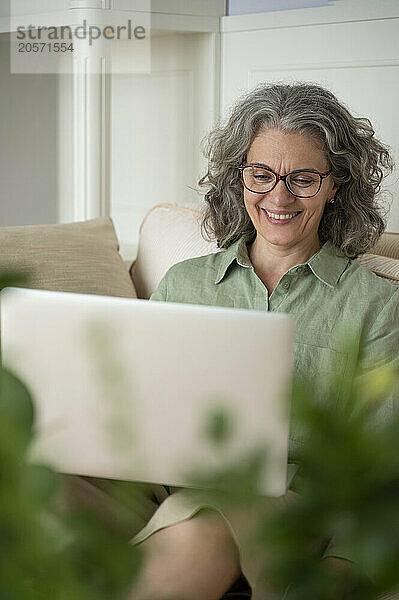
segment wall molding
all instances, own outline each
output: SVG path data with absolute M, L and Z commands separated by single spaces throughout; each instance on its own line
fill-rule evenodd
M 195 74 L 193 69 L 181 68 L 183 69 L 153 69 L 150 74 L 118 74 L 116 77 L 121 81 L 134 81 L 134 85 L 140 84 L 140 81 L 145 81 L 162 82 L 172 78 L 185 84 L 186 88 L 186 92 L 188 129 L 185 129 L 185 139 L 191 152 L 185 156 L 188 160 L 188 170 L 194 171 L 194 154 L 196 149 L 193 143 L 194 137 L 194 104 L 195 100 L 194 91 L 194 84 Z M 112 210 L 126 211 L 142 215 L 143 209 L 147 210 L 148 206 L 144 198 L 140 203 L 140 199 L 136 200 L 136 204 L 134 209 L 132 209 L 131 198 L 125 199 L 120 196 L 116 202 L 111 196 Z M 109 162 L 112 165 L 111 159 Z
M 248 70 L 249 77 L 255 74 L 263 71 L 272 72 L 280 72 L 296 70 L 303 71 L 338 69 L 367 68 L 394 67 L 399 66 L 399 59 L 367 59 L 365 60 L 339 61 L 332 61 L 314 62 L 306 64 L 302 63 L 290 63 L 276 64 L 278 63 L 250 67 Z
M 308 64 L 276 64 L 252 67 L 248 68 L 247 81 L 248 88 L 253 88 L 256 84 L 256 75 L 263 72 L 268 73 L 285 73 L 295 71 L 308 72 L 324 70 L 326 73 L 330 70 L 361 69 L 392 67 L 399 67 L 399 59 L 379 59 L 375 60 L 334 61 L 317 62 Z
M 73 171 L 74 175 L 73 196 L 73 219 L 77 221 L 90 219 L 100 216 L 110 216 L 110 111 L 110 88 L 111 82 L 109 60 L 100 56 L 93 74 L 89 58 L 74 59 L 73 92 Z

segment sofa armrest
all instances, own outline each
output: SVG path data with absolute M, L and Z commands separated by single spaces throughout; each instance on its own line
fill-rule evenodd
M 399 232 L 385 232 L 378 241 L 375 245 L 370 251 L 371 253 L 382 256 L 395 259 L 399 259 Z
M 161 204 L 152 208 L 146 215 L 141 226 L 137 257 L 132 266 L 130 273 L 136 289 L 138 298 L 149 298 L 155 290 L 163 276 L 171 266 L 183 260 L 212 253 L 218 251 L 216 244 L 205 240 L 201 235 L 200 224 L 200 213 L 192 209 L 166 204 Z

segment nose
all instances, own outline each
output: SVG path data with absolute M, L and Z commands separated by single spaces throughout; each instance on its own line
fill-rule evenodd
M 272 202 L 277 206 L 286 205 L 295 202 L 295 197 L 289 191 L 283 180 L 279 180 L 274 188 L 267 194 Z

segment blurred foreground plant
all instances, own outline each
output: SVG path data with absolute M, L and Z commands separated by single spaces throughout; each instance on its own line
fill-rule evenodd
M 293 396 L 294 414 L 292 419 L 302 426 L 304 434 L 303 444 L 296 459 L 301 468 L 296 483 L 299 494 L 296 502 L 289 505 L 273 519 L 266 519 L 258 533 L 273 550 L 273 561 L 269 565 L 269 576 L 277 582 L 286 582 L 290 573 L 291 592 L 289 598 L 300 600 L 310 597 L 329 600 L 345 597 L 345 574 L 339 577 L 328 570 L 325 562 L 318 560 L 318 548 L 314 540 L 332 538 L 333 547 L 330 552 L 353 560 L 361 578 L 361 584 L 351 592 L 351 598 L 360 600 L 373 599 L 396 588 L 399 583 L 399 423 L 397 414 L 388 412 L 384 420 L 383 414 L 387 407 L 380 404 L 381 400 L 387 403 L 399 375 L 387 367 L 381 367 L 374 372 L 354 380 L 345 382 L 346 391 L 344 399 L 334 396 L 334 385 L 330 387 L 330 394 L 325 403 L 318 402 L 317 389 L 309 383 L 295 385 Z
M 123 596 L 135 577 L 140 563 L 140 552 L 126 543 L 126 537 L 112 530 L 108 530 L 89 512 L 77 512 L 62 508 L 57 503 L 57 495 L 62 487 L 62 478 L 46 467 L 32 465 L 27 462 L 26 451 L 32 435 L 33 407 L 29 392 L 22 383 L 7 370 L 1 368 L 0 373 L 0 599 L 5 600 L 34 600 L 38 599 L 55 600 L 114 600 Z

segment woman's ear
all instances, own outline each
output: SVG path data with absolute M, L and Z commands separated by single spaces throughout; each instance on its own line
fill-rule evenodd
M 334 182 L 333 187 L 332 185 L 331 193 L 333 197 L 340 188 L 340 184 Z
M 340 185 L 334 182 L 332 187 L 330 191 L 330 198 L 331 199 L 327 200 L 327 204 L 331 204 L 334 203 L 335 199 L 335 195 L 338 190 L 339 190 L 340 186 Z

